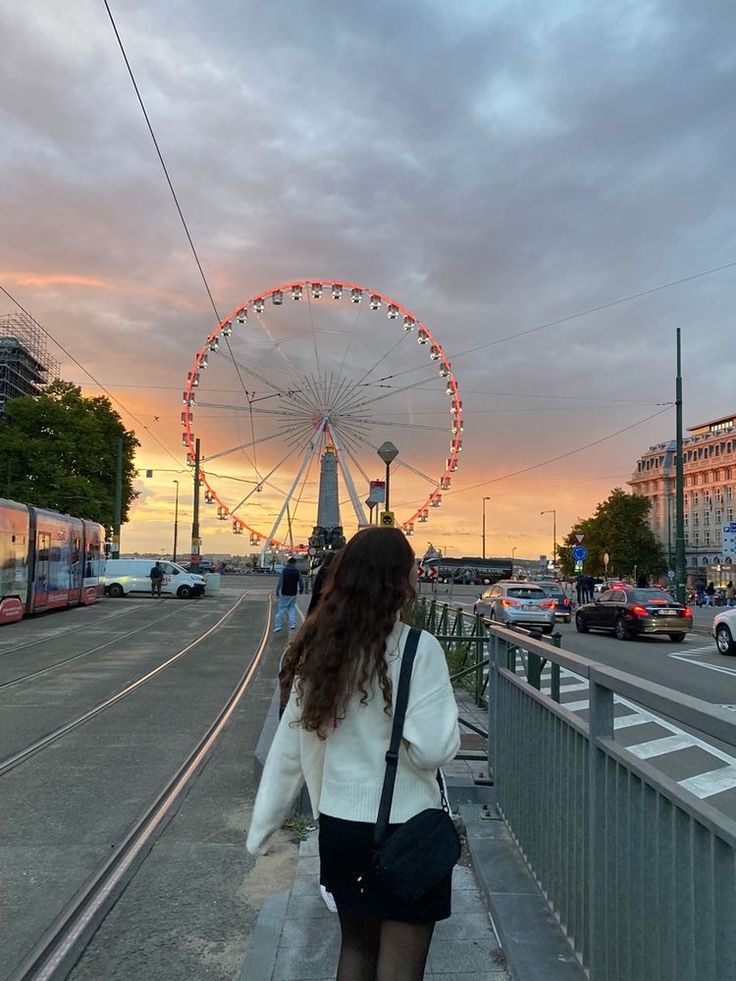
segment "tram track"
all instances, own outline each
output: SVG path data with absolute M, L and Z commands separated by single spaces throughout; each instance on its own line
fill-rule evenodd
M 52 641 L 71 633 L 77 632 L 81 629 L 79 624 L 60 630 L 50 635 L 43 636 L 11 648 L 0 649 L 0 658 L 34 646 Z M 133 606 L 125 610 L 117 612 L 85 625 L 91 628 L 103 625 L 138 611 L 139 606 Z M 41 622 L 37 620 L 25 620 L 20 623 L 34 625 Z M 72 611 L 53 611 L 68 613 Z M 82 607 L 75 607 L 76 610 Z
M 57 916 L 19 966 L 9 977 L 7 981 L 65 981 L 101 925 L 142 865 L 166 827 L 176 814 L 193 784 L 206 764 L 247 690 L 259 666 L 268 643 L 273 599 L 269 596 L 262 636 L 248 664 L 216 717 L 198 743 L 155 799 L 131 826 L 126 834 Z M 198 643 L 222 624 L 242 602 L 244 595 L 218 623 L 194 642 Z
M 0 776 L 4 775 L 27 761 L 32 757 L 79 727 L 115 705 L 182 658 L 222 626 L 236 611 L 249 593 L 244 592 L 228 611 L 213 625 L 179 651 L 125 687 L 76 718 L 58 727 L 12 755 L 0 760 Z
M 0 683 L 0 691 L 15 685 L 47 674 L 59 667 L 104 649 L 143 631 L 156 626 L 163 621 L 182 614 L 182 606 L 163 616 L 132 629 L 90 649 L 69 656 L 37 670 Z M 195 603 L 185 604 L 184 609 L 191 608 Z

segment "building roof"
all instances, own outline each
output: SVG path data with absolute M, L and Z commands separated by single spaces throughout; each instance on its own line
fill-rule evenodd
M 692 427 L 688 427 L 688 432 L 695 433 L 701 433 L 711 431 L 713 427 L 726 428 L 724 425 L 729 423 L 733 426 L 736 426 L 736 413 Z

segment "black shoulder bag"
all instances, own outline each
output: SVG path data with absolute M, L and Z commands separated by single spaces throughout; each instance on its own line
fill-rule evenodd
M 450 815 L 441 776 L 437 770 L 442 807 L 426 809 L 415 815 L 387 838 L 389 820 L 399 757 L 399 750 L 407 706 L 412 668 L 416 653 L 420 632 L 412 627 L 405 645 L 401 667 L 389 749 L 386 755 L 386 769 L 373 841 L 374 851 L 372 873 L 400 900 L 410 903 L 417 901 L 451 871 L 460 856 L 461 849 L 460 840 Z

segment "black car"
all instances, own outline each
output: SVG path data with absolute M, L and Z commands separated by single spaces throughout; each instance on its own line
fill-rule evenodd
M 674 600 L 672 596 L 660 589 L 626 587 L 603 591 L 594 602 L 580 606 L 575 615 L 576 629 L 583 634 L 592 629 L 613 632 L 618 639 L 626 640 L 637 634 L 667 634 L 673 642 L 681 642 L 692 628 L 693 622 L 692 609 Z

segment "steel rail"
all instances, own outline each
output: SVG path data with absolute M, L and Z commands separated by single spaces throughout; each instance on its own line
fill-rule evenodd
M 99 651 L 146 629 L 155 626 L 163 621 L 181 613 L 184 608 L 190 608 L 197 601 L 192 601 L 184 607 L 180 606 L 175 610 L 159 618 L 146 623 L 89 649 L 62 659 L 37 670 L 4 682 L 0 683 L 0 691 L 19 683 L 41 676 L 54 670 L 58 667 Z
M 5 649 L 0 649 L 0 658 L 42 643 L 46 643 L 57 638 L 79 630 L 81 625 L 76 624 L 73 626 L 64 628 L 56 632 L 51 637 L 47 636 L 34 640 L 30 640 L 23 644 L 18 645 L 14 647 Z M 105 617 L 86 625 L 92 627 L 112 621 L 138 609 L 137 607 L 132 607 L 122 611 L 119 610 L 109 616 Z M 71 608 L 66 608 L 65 612 L 69 613 L 71 609 L 85 609 L 87 608 L 80 604 Z M 24 619 L 21 623 L 41 623 L 41 619 L 34 619 L 28 620 Z M 57 612 L 62 612 L 61 608 L 53 611 L 43 611 L 48 613 Z M 92 608 L 96 607 L 95 603 Z M 12 625 L 7 624 L 8 627 Z
M 183 802 L 190 788 L 207 762 L 247 689 L 259 665 L 268 642 L 273 598 L 269 594 L 263 634 L 250 662 L 217 717 L 197 745 L 154 801 L 137 820 L 125 836 L 60 913 L 8 981 L 62 981 L 68 976 L 106 917 L 124 891 Z M 244 594 L 226 616 L 197 640 L 195 644 L 211 633 L 234 612 L 246 594 Z
M 220 620 L 184 648 L 138 679 L 75 719 L 52 731 L 20 751 L 0 761 L 0 776 L 10 771 L 53 743 L 114 705 L 170 666 L 188 653 L 220 627 L 226 620 L 230 618 L 246 596 L 246 591 Z

